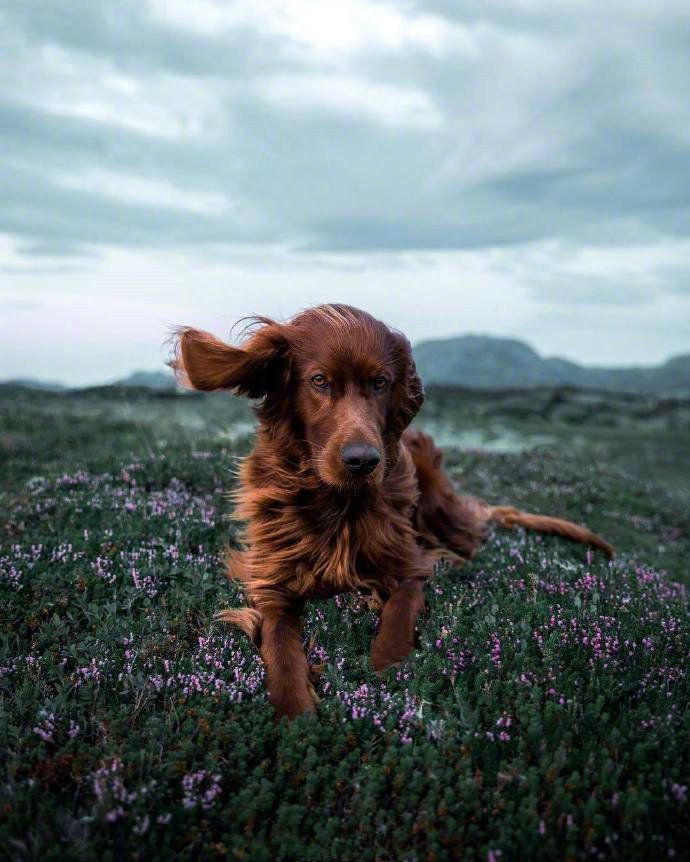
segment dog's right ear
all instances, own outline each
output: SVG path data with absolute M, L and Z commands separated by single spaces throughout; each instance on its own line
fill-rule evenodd
M 260 398 L 265 396 L 274 388 L 286 382 L 286 357 L 288 345 L 284 327 L 266 319 L 263 326 L 258 330 L 239 348 L 226 344 L 209 333 L 197 329 L 182 327 L 174 334 L 175 352 L 169 364 L 181 384 L 203 391 L 228 389 L 251 398 Z

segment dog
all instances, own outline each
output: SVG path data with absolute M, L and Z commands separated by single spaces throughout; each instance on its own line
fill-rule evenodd
M 252 331 L 239 346 L 228 345 L 208 333 L 192 328 L 178 328 L 171 365 L 181 383 L 203 391 L 224 389 L 256 400 L 259 425 L 254 449 L 242 464 L 236 514 L 246 522 L 245 549 L 228 554 L 228 577 L 243 583 L 248 607 L 218 613 L 216 618 L 240 627 L 256 642 L 266 667 L 269 698 L 278 719 L 315 711 L 319 699 L 314 687 L 320 667 L 309 665 L 303 648 L 300 616 L 306 599 L 357 590 L 365 591 L 382 616 L 370 653 L 371 666 L 379 673 L 403 660 L 415 646 L 415 622 L 425 606 L 424 587 L 437 561 L 445 558 L 459 564 L 473 557 L 488 537 L 492 525 L 524 528 L 561 535 L 613 554 L 612 546 L 586 528 L 562 519 L 526 513 L 509 506 L 492 506 L 478 498 L 459 493 L 443 470 L 442 454 L 428 434 L 408 428 L 425 398 L 407 338 L 365 312 L 346 305 L 331 304 L 310 308 L 284 324 L 264 317 L 255 318 Z

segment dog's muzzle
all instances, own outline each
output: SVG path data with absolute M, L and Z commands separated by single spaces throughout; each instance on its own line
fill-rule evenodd
M 381 461 L 381 453 L 374 447 L 368 444 L 358 443 L 345 445 L 341 450 L 341 459 L 346 470 L 351 476 L 362 475 L 367 475 L 373 471 Z

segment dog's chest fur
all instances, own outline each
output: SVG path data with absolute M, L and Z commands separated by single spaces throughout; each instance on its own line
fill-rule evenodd
M 412 517 L 417 494 L 417 481 L 413 463 L 406 448 L 401 446 L 398 460 L 379 488 L 368 488 L 357 496 L 339 495 L 319 481 L 307 470 L 268 469 L 260 451 L 252 454 L 243 468 L 241 489 L 238 495 L 238 514 L 248 522 L 245 537 L 248 547 L 234 575 L 260 589 L 257 576 L 261 570 L 264 587 L 280 586 L 302 596 L 326 596 L 363 587 L 379 592 L 391 592 L 398 580 L 413 574 L 417 557 L 416 534 L 412 526 Z M 265 573 L 267 560 L 273 562 L 275 569 L 268 577 Z

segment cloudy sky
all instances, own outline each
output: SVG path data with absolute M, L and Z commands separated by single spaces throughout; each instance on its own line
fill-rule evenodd
M 652 363 L 690 349 L 690 4 L 685 0 L 471 0 L 338 0 L 4 0 L 0 9 L 0 377 L 33 376 L 83 383 L 114 379 L 136 368 L 160 368 L 168 326 L 193 323 L 226 336 L 237 317 L 256 312 L 286 317 L 313 303 L 336 300 L 365 307 L 418 340 L 468 331 L 522 337 L 542 352 L 594 364 Z

